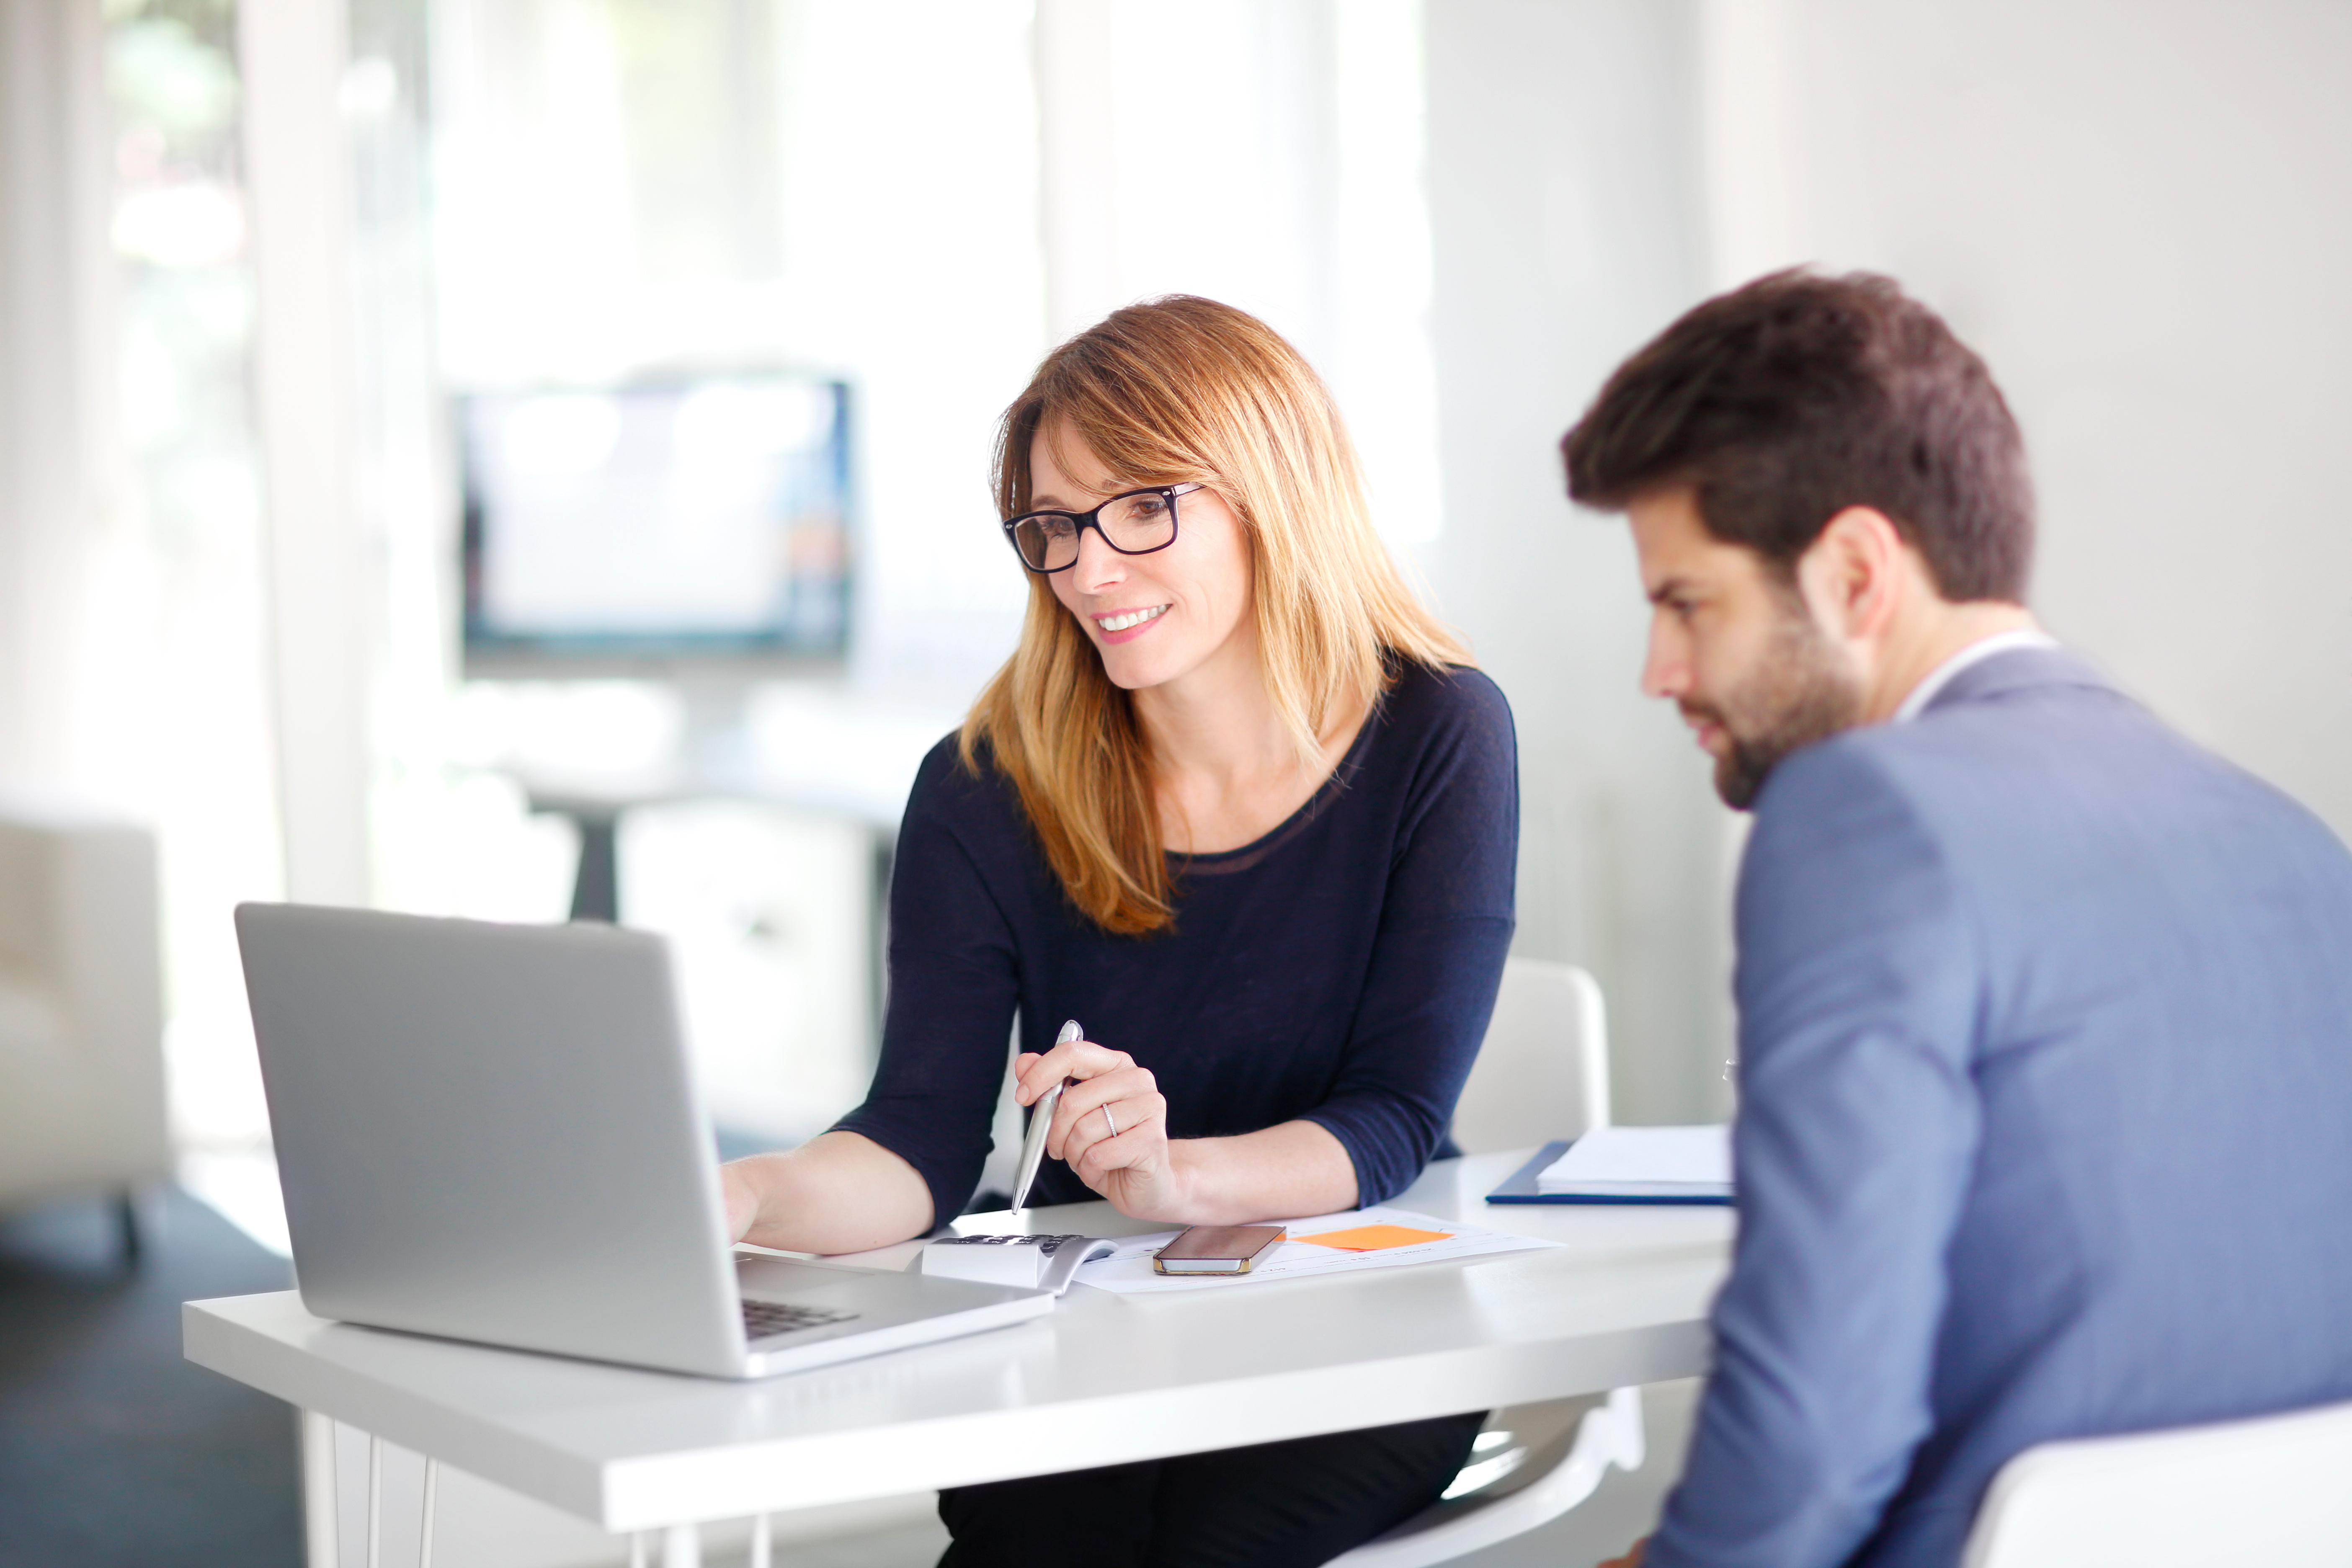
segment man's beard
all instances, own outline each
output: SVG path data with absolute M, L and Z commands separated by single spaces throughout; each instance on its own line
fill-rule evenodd
M 1685 700 L 1680 705 L 1686 715 L 1709 721 L 1721 727 L 1729 746 L 1717 760 L 1715 784 L 1721 799 L 1735 810 L 1748 810 L 1776 763 L 1792 752 L 1859 723 L 1864 698 L 1859 677 L 1837 657 L 1836 651 L 1801 605 L 1792 605 L 1776 628 L 1769 647 L 1748 679 L 1713 703 Z

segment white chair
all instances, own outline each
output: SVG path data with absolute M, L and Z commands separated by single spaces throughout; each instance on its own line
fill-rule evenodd
M 1426 1568 L 1507 1540 L 1545 1524 L 1591 1496 L 1612 1464 L 1630 1471 L 1645 1462 L 1645 1438 L 1638 1388 L 1621 1388 L 1605 1395 L 1496 1410 L 1476 1439 L 1471 1459 L 1438 1503 L 1375 1540 L 1333 1559 L 1330 1568 Z M 1507 960 L 1490 1026 L 1454 1113 L 1454 1138 L 1466 1154 L 1528 1148 L 1610 1123 L 1605 1016 L 1600 987 L 1585 971 L 1565 964 L 1514 957 Z
M 1572 1138 L 1611 1122 L 1605 1013 L 1600 986 L 1587 972 L 1569 964 L 1517 957 L 1507 959 L 1489 1027 L 1455 1109 L 1452 1132 L 1458 1147 L 1471 1154 L 1538 1147 L 1555 1139 Z
M 0 1207 L 83 1189 L 117 1194 L 126 1250 L 135 1259 L 139 1245 L 131 1193 L 172 1171 L 164 1103 L 155 855 L 146 830 L 70 805 L 15 795 L 0 795 Z
M 2352 1561 L 2352 1402 L 2282 1415 L 2195 1427 L 2043 1445 L 2017 1455 L 1996 1477 L 1979 1512 L 1963 1558 L 1964 1568 L 2078 1568 L 2093 1564 L 2128 1564 L 2132 1568 L 2210 1568 L 2222 1563 L 2261 1563 L 2265 1568 L 2338 1568 Z

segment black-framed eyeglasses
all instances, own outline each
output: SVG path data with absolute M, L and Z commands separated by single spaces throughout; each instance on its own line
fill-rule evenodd
M 1032 571 L 1048 574 L 1068 569 L 1077 562 L 1080 537 L 1091 526 L 1113 550 L 1124 554 L 1144 554 L 1163 549 L 1173 542 L 1178 534 L 1178 497 L 1204 488 L 1200 482 L 1139 489 L 1114 496 L 1089 511 L 1040 510 L 1007 520 L 1001 526 L 1025 566 Z

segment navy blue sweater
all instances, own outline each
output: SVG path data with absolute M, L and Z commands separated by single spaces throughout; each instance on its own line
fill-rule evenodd
M 1091 1041 L 1127 1052 L 1156 1076 L 1172 1139 L 1242 1134 L 1302 1118 L 1327 1127 L 1349 1152 L 1364 1205 L 1393 1197 L 1445 1146 L 1453 1106 L 1486 1030 L 1513 926 L 1517 801 L 1514 727 L 1503 695 L 1482 673 L 1407 665 L 1328 783 L 1290 818 L 1255 843 L 1230 852 L 1173 857 L 1175 927 L 1141 937 L 1111 934 L 1077 911 L 1053 874 L 1014 791 L 983 751 L 978 777 L 961 764 L 952 735 L 933 750 L 919 773 L 903 821 L 890 896 L 889 991 L 881 1061 L 866 1102 L 839 1122 L 906 1158 L 928 1182 L 940 1221 L 961 1212 L 981 1176 L 1016 1007 L 1024 1050 L 1046 1051 L 1064 1019 L 1080 1019 Z M 1070 1202 L 1097 1197 L 1061 1162 L 1046 1162 L 1033 1202 Z

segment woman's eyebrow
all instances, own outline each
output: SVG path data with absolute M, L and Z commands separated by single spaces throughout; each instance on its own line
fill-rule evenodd
M 1077 511 L 1087 510 L 1049 491 L 1034 492 L 1030 500 L 1031 510 L 1054 510 Z M 1106 499 L 1115 495 L 1125 493 L 1131 487 L 1115 486 L 1115 488 L 1097 492 Z

